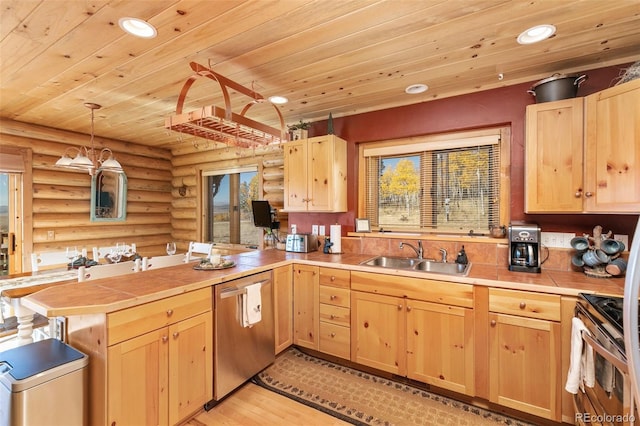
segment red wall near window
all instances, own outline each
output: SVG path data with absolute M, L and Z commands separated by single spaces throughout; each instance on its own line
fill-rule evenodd
M 595 225 L 602 225 L 605 231 L 611 230 L 615 233 L 632 235 L 638 215 L 529 215 L 524 213 L 524 168 L 525 112 L 526 106 L 535 102 L 535 98 L 527 92 L 537 81 L 527 83 L 449 98 L 425 101 L 408 106 L 382 110 L 333 119 L 335 134 L 348 141 L 348 212 L 339 214 L 299 213 L 289 213 L 289 224 L 296 224 L 300 233 L 310 232 L 312 224 L 328 225 L 337 223 L 342 225 L 343 233 L 353 231 L 357 208 L 357 144 L 361 142 L 390 139 L 509 124 L 512 132 L 511 149 L 511 220 L 521 220 L 540 224 L 543 231 L 590 233 Z M 588 77 L 578 91 L 578 96 L 585 96 L 611 86 L 630 64 L 585 71 Z M 326 134 L 327 121 L 313 123 L 310 132 L 311 136 Z

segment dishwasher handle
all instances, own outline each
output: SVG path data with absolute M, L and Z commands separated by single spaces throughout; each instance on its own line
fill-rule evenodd
M 253 285 L 255 284 L 261 287 L 267 284 L 271 280 L 263 280 L 246 286 L 240 287 L 231 287 L 220 292 L 220 298 L 223 299 L 234 297 L 239 295 L 246 294 L 246 289 L 249 285 Z

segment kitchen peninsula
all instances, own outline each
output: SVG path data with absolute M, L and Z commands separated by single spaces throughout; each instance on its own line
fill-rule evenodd
M 544 271 L 540 274 L 513 273 L 502 266 L 473 264 L 467 277 L 453 277 L 431 273 L 385 270 L 359 265 L 363 261 L 373 256 L 362 254 L 327 255 L 320 252 L 301 254 L 270 250 L 243 253 L 229 256 L 237 265 L 233 268 L 217 271 L 197 271 L 189 264 L 131 274 L 126 276 L 52 287 L 23 298 L 23 304 L 37 312 L 50 317 L 67 317 L 69 344 L 90 355 L 90 378 L 91 424 L 111 424 L 111 418 L 122 409 L 113 397 L 106 380 L 121 368 L 118 359 L 126 353 L 126 345 L 139 344 L 137 338 L 157 346 L 162 339 L 156 330 L 169 328 L 169 335 L 195 326 L 199 331 L 192 336 L 193 346 L 180 349 L 194 352 L 201 361 L 201 383 L 190 383 L 191 391 L 197 390 L 202 395 L 190 395 L 188 408 L 178 402 L 176 377 L 163 377 L 179 367 L 164 368 L 157 382 L 168 383 L 168 400 L 158 408 L 160 424 L 173 424 L 195 414 L 211 397 L 212 311 L 211 286 L 264 271 L 285 270 L 291 265 L 327 275 L 330 282 L 334 272 L 345 271 L 351 274 L 351 291 L 352 340 L 358 336 L 354 300 L 378 293 L 411 300 L 443 301 L 455 306 L 458 302 L 436 293 L 461 285 L 469 296 L 467 319 L 471 321 L 472 354 L 468 354 L 473 361 L 471 386 L 457 391 L 468 396 L 502 404 L 505 400 L 493 394 L 495 385 L 489 384 L 490 318 L 500 318 L 499 313 L 519 314 L 524 320 L 519 326 L 526 327 L 528 321 L 550 324 L 551 356 L 562 351 L 562 372 L 556 370 L 550 384 L 549 407 L 532 409 L 525 404 L 506 406 L 560 422 L 562 380 L 568 367 L 568 346 L 562 345 L 569 330 L 576 295 L 580 292 L 622 294 L 622 283 L 613 279 L 589 279 L 579 272 L 561 271 Z M 145 371 L 129 380 L 143 383 L 153 376 L 152 371 Z M 299 283 L 289 274 L 290 283 L 295 293 Z M 350 355 L 351 361 L 357 360 L 353 340 Z M 119 381 L 127 378 L 125 371 L 119 371 Z M 276 329 L 281 313 L 276 306 Z M 291 307 L 292 299 L 280 307 Z M 312 303 L 326 303 L 321 297 Z M 128 384 L 117 382 L 117 386 L 124 387 Z M 448 387 L 444 382 L 439 387 Z

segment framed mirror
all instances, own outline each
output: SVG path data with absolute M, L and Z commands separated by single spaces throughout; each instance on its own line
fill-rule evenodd
M 92 176 L 91 197 L 91 204 L 90 213 L 92 222 L 105 221 L 124 221 L 126 217 L 127 187 L 127 179 L 126 174 L 103 170 L 99 170 Z

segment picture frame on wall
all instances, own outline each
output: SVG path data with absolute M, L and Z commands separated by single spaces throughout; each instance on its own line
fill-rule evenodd
M 369 219 L 365 218 L 356 218 L 355 221 L 355 232 L 371 232 L 370 223 Z

